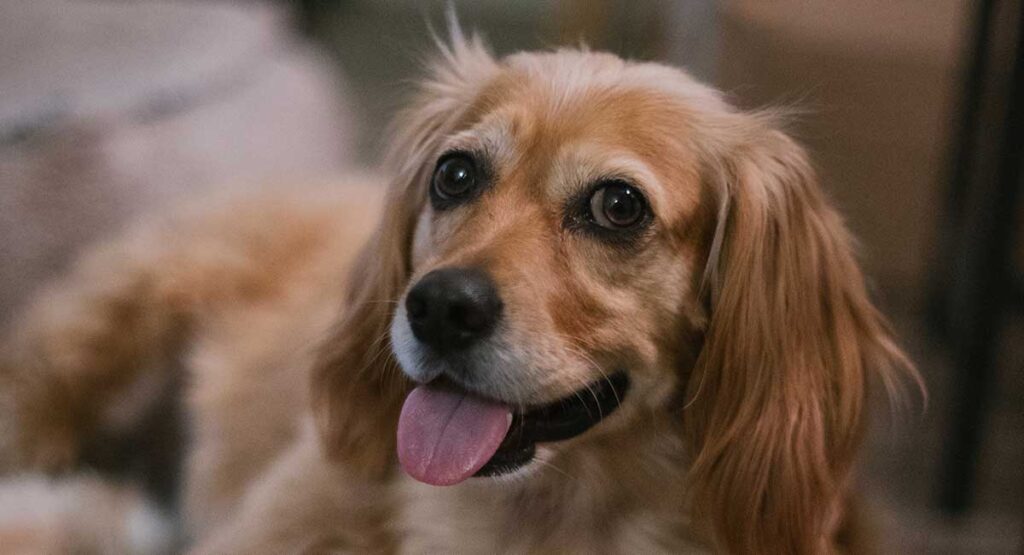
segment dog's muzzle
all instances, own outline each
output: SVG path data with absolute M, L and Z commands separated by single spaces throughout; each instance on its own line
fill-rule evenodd
M 453 485 L 474 476 L 495 476 L 513 471 L 533 461 L 538 443 L 562 441 L 582 434 L 616 410 L 629 387 L 628 375 L 622 370 L 552 403 L 515 410 L 506 403 L 480 394 L 472 385 L 481 376 L 464 375 L 484 370 L 479 364 L 467 366 L 463 362 L 493 334 L 502 317 L 503 305 L 494 282 L 480 269 L 448 267 L 428 272 L 409 290 L 405 302 L 405 311 L 412 334 L 425 351 L 423 355 L 436 361 L 413 377 L 422 384 L 408 395 L 402 408 L 397 437 L 399 461 L 408 474 L 420 481 L 435 485 Z

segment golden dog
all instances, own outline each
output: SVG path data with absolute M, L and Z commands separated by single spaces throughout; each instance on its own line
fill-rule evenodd
M 398 123 L 386 169 L 394 173 L 385 197 L 372 183 L 258 195 L 192 210 L 103 246 L 35 303 L 4 346 L 0 458 L 7 468 L 60 469 L 75 464 L 83 439 L 103 427 L 132 424 L 131 393 L 183 367 L 191 431 L 183 504 L 197 553 L 398 552 L 652 552 L 823 553 L 843 550 L 852 463 L 863 433 L 869 382 L 891 387 L 914 372 L 869 299 L 842 220 L 822 195 L 803 150 L 776 127 L 770 114 L 735 111 L 715 91 L 673 68 L 581 50 L 517 54 L 498 60 L 456 32 Z

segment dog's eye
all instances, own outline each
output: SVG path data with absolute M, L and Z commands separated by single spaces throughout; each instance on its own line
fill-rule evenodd
M 441 160 L 435 171 L 432 182 L 432 189 L 435 195 L 442 201 L 452 201 L 465 196 L 473 192 L 477 184 L 477 171 L 473 159 L 464 154 L 453 154 Z
M 642 194 L 634 187 L 622 181 L 610 181 L 595 190 L 590 200 L 590 210 L 593 221 L 604 228 L 617 229 L 629 228 L 641 222 L 644 218 L 646 210 L 646 202 Z

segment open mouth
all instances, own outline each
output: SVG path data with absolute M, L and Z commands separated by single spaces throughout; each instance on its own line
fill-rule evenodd
M 453 485 L 474 476 L 495 476 L 511 472 L 533 461 L 537 444 L 567 440 L 585 432 L 617 409 L 629 387 L 629 378 L 625 372 L 619 371 L 555 402 L 518 411 L 501 402 L 484 398 L 446 382 L 419 386 L 410 393 L 403 406 L 398 428 L 398 456 L 403 469 L 415 479 L 434 485 Z

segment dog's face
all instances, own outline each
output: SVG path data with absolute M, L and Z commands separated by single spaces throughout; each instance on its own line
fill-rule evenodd
M 431 483 L 447 484 L 464 479 L 470 466 L 479 475 L 504 474 L 531 465 L 537 449 L 562 449 L 570 438 L 625 426 L 630 414 L 665 408 L 672 397 L 680 397 L 682 369 L 693 366 L 692 342 L 681 340 L 702 326 L 705 312 L 698 293 L 713 225 L 715 195 L 704 186 L 694 140 L 691 105 L 672 90 L 688 86 L 679 73 L 660 66 L 629 65 L 609 55 L 563 53 L 510 58 L 477 93 L 454 126 L 440 134 L 420 187 L 426 200 L 416 216 L 410 255 L 411 276 L 390 326 L 394 353 L 405 373 L 419 384 L 442 382 L 450 389 L 507 406 L 514 420 L 496 452 L 458 461 L 458 471 L 430 472 L 425 468 L 446 454 L 413 452 L 424 436 L 443 443 L 443 435 L 413 423 L 411 419 L 444 422 L 450 435 L 459 430 L 458 418 L 440 416 L 420 404 L 399 428 L 399 452 L 409 473 Z M 697 90 L 706 104 L 717 102 L 710 92 Z M 431 396 L 432 405 L 454 406 Z
M 675 382 L 682 328 L 697 329 L 703 314 L 697 293 L 711 218 L 695 152 L 688 148 L 688 106 L 662 87 L 677 75 L 667 69 L 632 71 L 615 57 L 589 54 L 569 60 L 556 56 L 513 59 L 480 91 L 461 120 L 440 139 L 422 186 L 427 199 L 416 217 L 411 254 L 411 277 L 390 327 L 394 351 L 406 374 L 422 383 L 442 376 L 473 392 L 510 403 L 531 406 L 563 398 L 617 372 L 628 372 L 636 394 L 658 384 L 657 393 L 634 396 L 652 403 L 662 402 Z M 577 74 L 563 76 L 557 64 L 578 64 Z
M 380 227 L 353 274 L 350 304 L 314 369 L 314 396 L 328 453 L 349 464 L 385 472 L 397 452 L 403 468 L 415 478 L 440 486 L 528 466 L 540 445 L 554 451 L 586 448 L 583 438 L 644 425 L 640 415 L 657 413 L 681 422 L 673 431 L 692 457 L 673 479 L 687 478 L 697 521 L 706 524 L 714 541 L 726 551 L 821 552 L 828 548 L 860 432 L 867 379 L 873 373 L 889 382 L 909 365 L 891 340 L 886 323 L 869 302 L 841 220 L 821 194 L 802 150 L 762 115 L 737 112 L 707 88 L 676 69 L 577 50 L 517 55 L 497 61 L 476 44 L 456 40 L 402 121 L 390 159 L 397 173 Z M 383 337 L 408 380 L 393 381 Z

